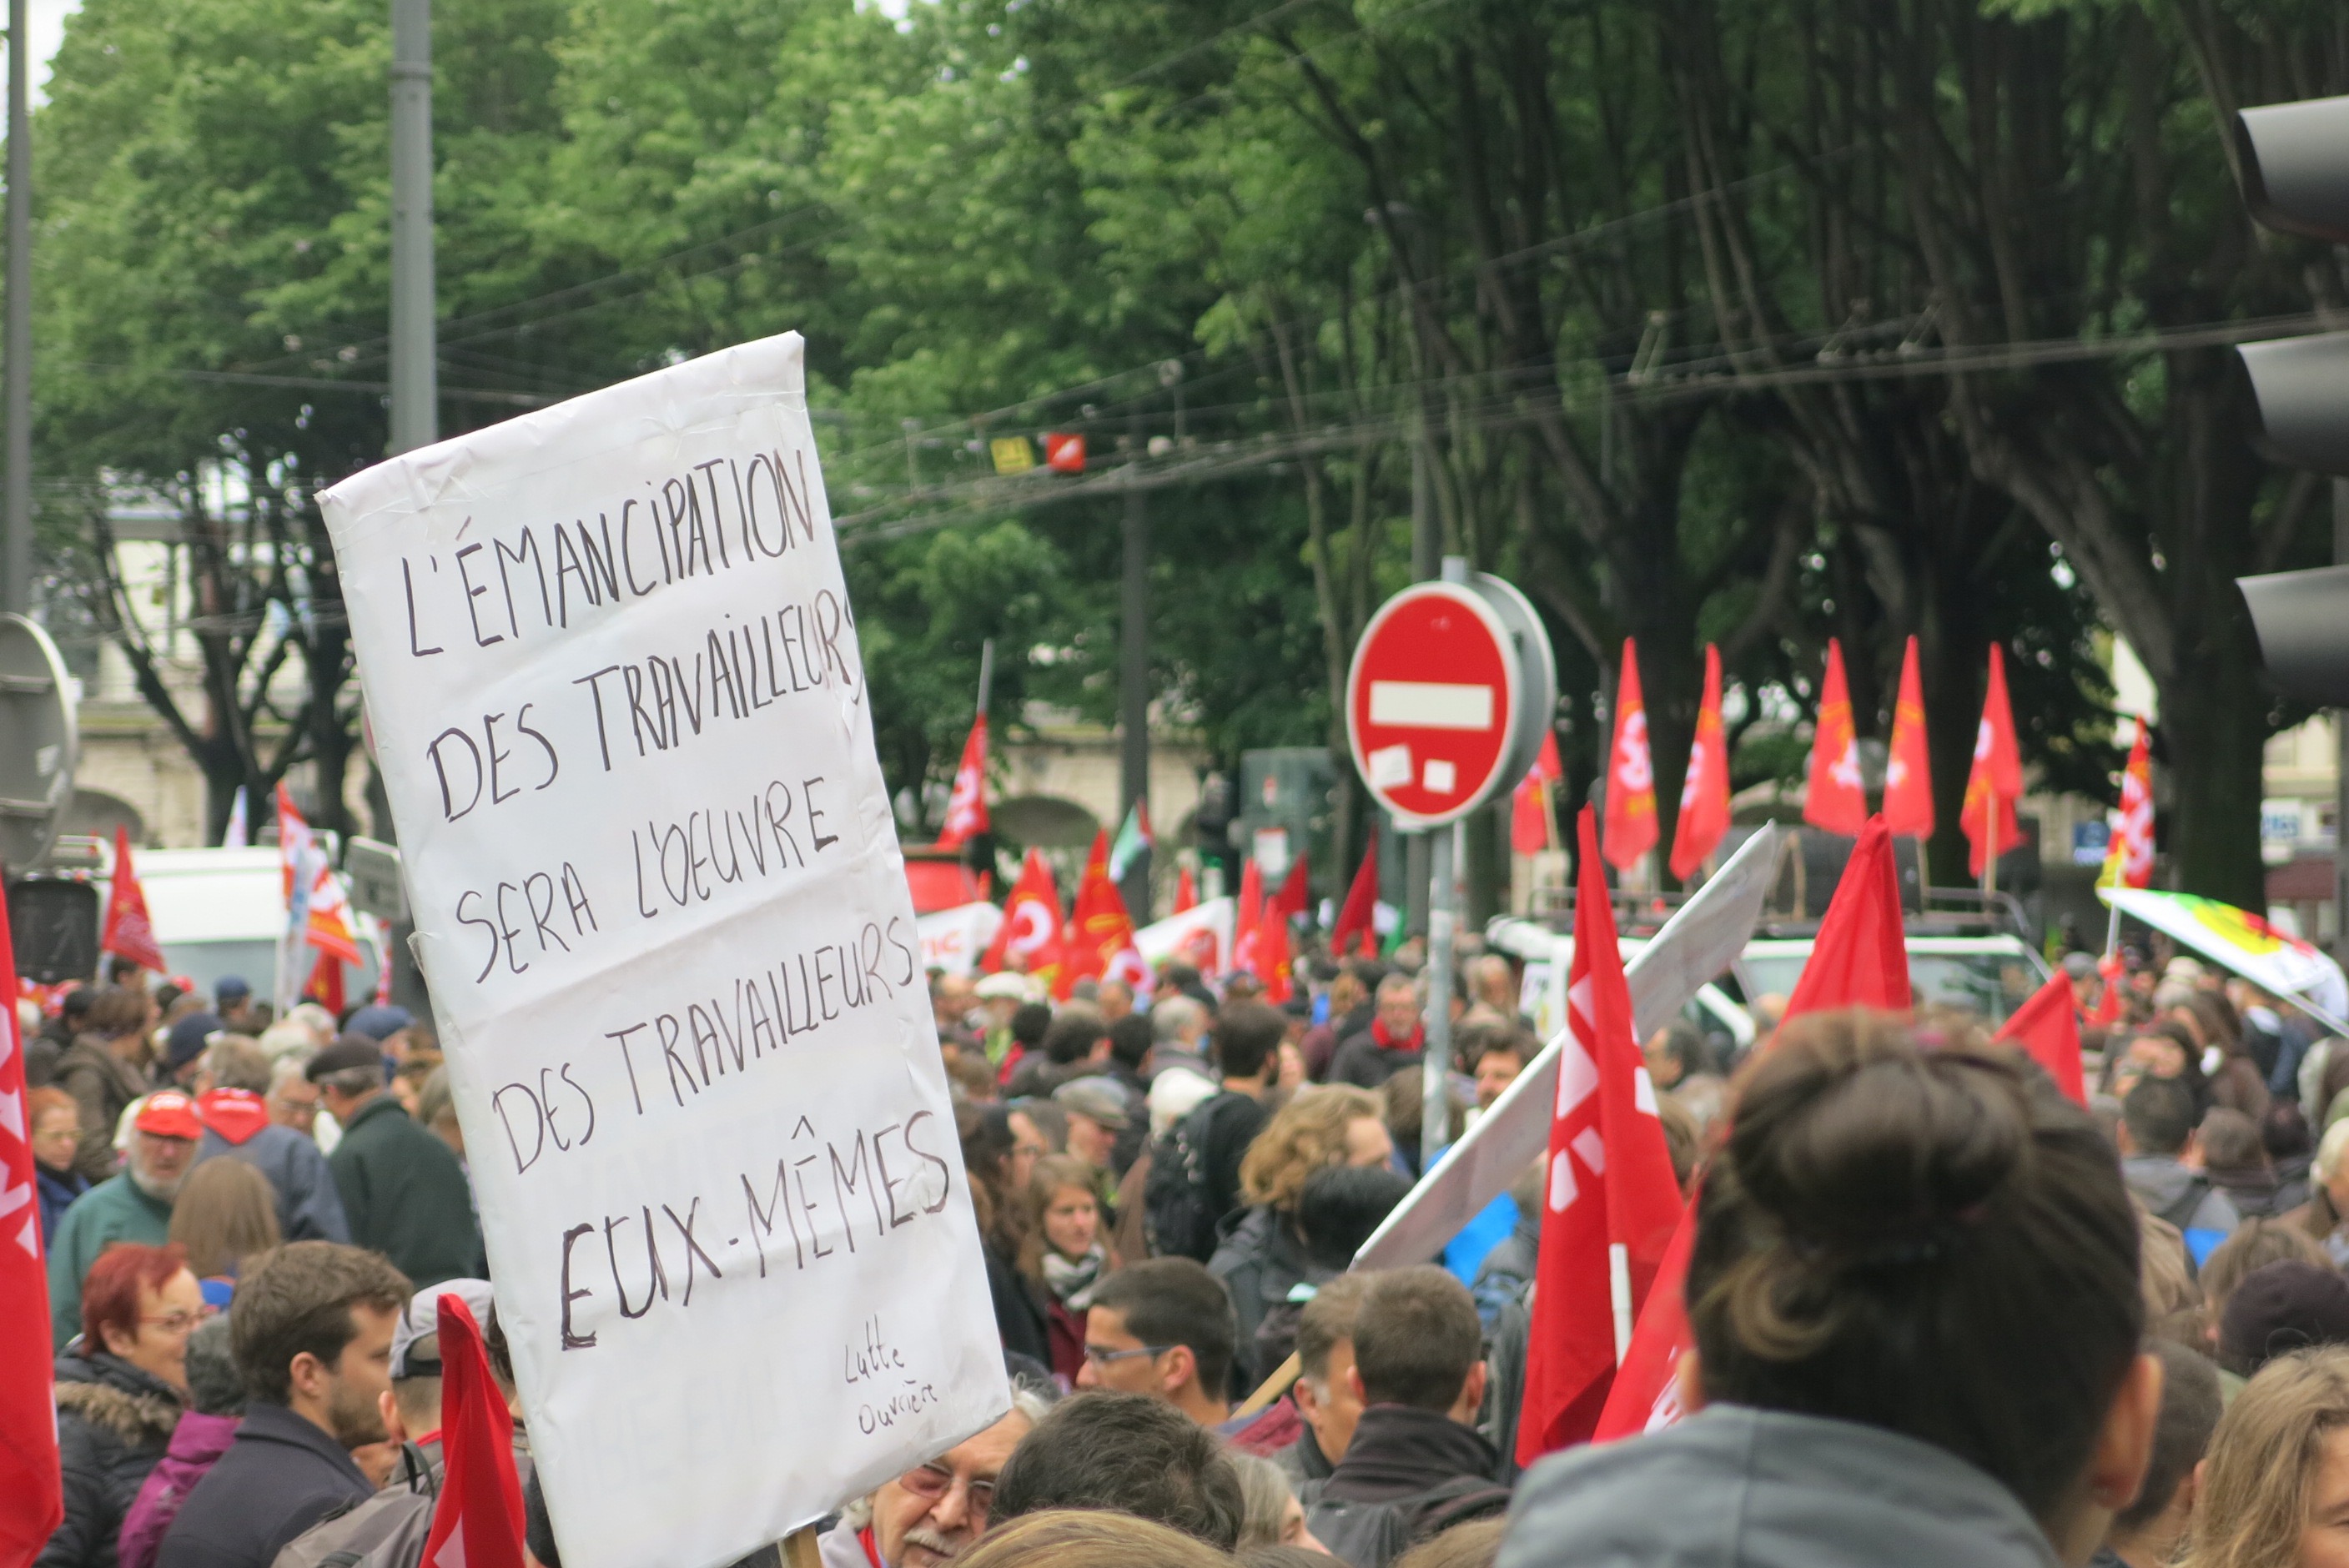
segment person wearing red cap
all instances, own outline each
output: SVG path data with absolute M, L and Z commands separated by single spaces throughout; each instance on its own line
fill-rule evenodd
M 70 1205 L 59 1222 L 49 1250 L 48 1278 L 55 1344 L 61 1348 L 78 1332 L 81 1320 L 82 1284 L 91 1265 L 109 1244 L 123 1241 L 160 1247 L 167 1242 L 172 1209 L 204 1130 L 190 1098 L 172 1089 L 150 1094 L 135 1119 L 128 1164 L 122 1171 L 92 1188 Z

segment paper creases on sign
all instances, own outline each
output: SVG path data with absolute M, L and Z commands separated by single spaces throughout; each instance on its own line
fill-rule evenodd
M 793 334 L 719 353 L 378 465 L 323 498 L 443 1040 L 498 1295 L 557 1538 L 569 1568 L 719 1568 L 951 1446 L 1009 1407 L 1000 1351 L 923 975 L 925 942 L 969 945 L 976 931 L 925 932 L 915 918 L 872 734 L 864 669 L 803 397 L 801 340 Z

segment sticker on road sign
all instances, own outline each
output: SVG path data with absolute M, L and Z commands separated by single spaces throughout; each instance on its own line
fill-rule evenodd
M 1454 764 L 1445 760 L 1431 758 L 1426 762 L 1422 774 L 1422 787 L 1433 795 L 1448 796 L 1456 792 L 1456 769 Z
M 1368 758 L 1370 782 L 1374 788 L 1390 788 L 1409 783 L 1413 775 L 1413 760 L 1408 745 L 1396 745 L 1372 752 Z

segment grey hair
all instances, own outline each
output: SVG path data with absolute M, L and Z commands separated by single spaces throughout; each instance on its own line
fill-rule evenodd
M 1177 995 L 1160 1001 L 1150 1010 L 1154 1041 L 1164 1044 L 1179 1040 L 1186 1028 L 1195 1025 L 1204 1029 L 1207 1020 L 1207 1011 L 1195 999 L 1186 995 Z
M 2335 1122 L 2325 1130 L 2318 1144 L 2313 1161 L 2313 1171 L 2320 1182 L 2328 1182 L 2341 1171 L 2344 1153 L 2349 1153 L 2349 1118 Z
M 287 1018 L 274 1023 L 264 1029 L 259 1038 L 262 1048 L 274 1057 L 282 1060 L 297 1057 L 305 1061 L 319 1048 L 313 1032 L 303 1024 Z
M 384 1088 L 384 1079 L 379 1068 L 367 1066 L 357 1066 L 322 1074 L 316 1080 L 321 1088 L 347 1095 L 360 1095 Z
M 273 1087 L 274 1068 L 259 1045 L 248 1037 L 233 1034 L 215 1034 L 204 1054 L 205 1064 L 219 1087 L 262 1094 Z
M 273 1068 L 267 1092 L 274 1096 L 288 1083 L 305 1077 L 307 1062 L 316 1053 L 305 1047 L 301 1051 L 278 1057 Z
M 1041 1421 L 1061 1397 L 1055 1386 L 1027 1374 L 1013 1374 L 1009 1379 L 1011 1408 L 1008 1414 L 1019 1414 L 1026 1418 L 1031 1429 Z M 852 1532 L 864 1530 L 872 1521 L 872 1498 L 869 1494 L 852 1501 L 842 1509 L 842 1519 Z
M 1238 1472 L 1244 1505 L 1238 1547 L 1279 1544 L 1288 1505 L 1297 1497 L 1288 1475 L 1269 1459 L 1228 1448 L 1225 1454 Z

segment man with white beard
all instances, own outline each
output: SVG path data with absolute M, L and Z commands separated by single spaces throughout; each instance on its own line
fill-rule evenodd
M 822 1568 L 934 1568 L 961 1553 L 986 1531 L 996 1478 L 1017 1444 L 1049 1409 L 1050 1399 L 1024 1380 L 1014 1379 L 1012 1409 L 995 1424 L 926 1464 L 908 1470 L 847 1510 L 837 1525 L 819 1539 Z
M 175 1090 L 163 1090 L 150 1095 L 135 1117 L 126 1168 L 77 1198 L 60 1218 L 48 1256 L 48 1278 L 55 1345 L 61 1348 L 80 1330 L 82 1284 L 89 1267 L 106 1247 L 119 1241 L 160 1246 L 166 1243 L 173 1207 L 204 1130 L 190 1098 Z

